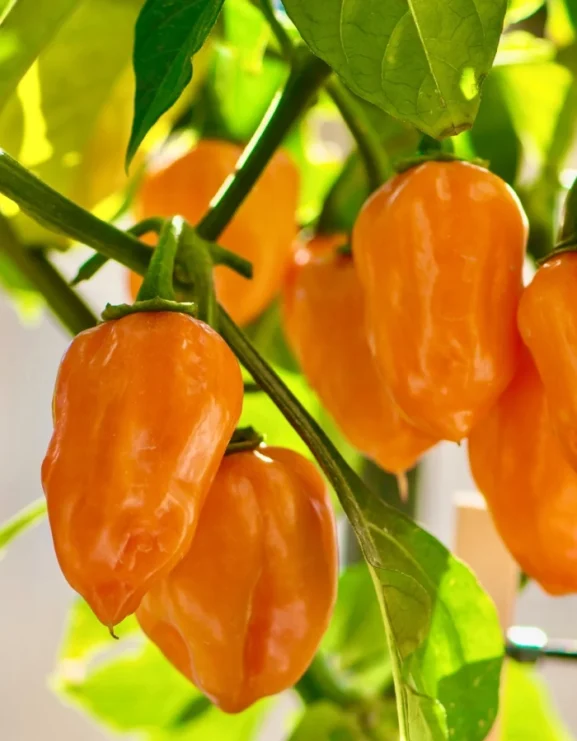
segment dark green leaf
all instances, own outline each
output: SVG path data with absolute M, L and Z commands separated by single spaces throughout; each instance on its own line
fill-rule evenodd
M 8 521 L 0 525 L 0 558 L 2 557 L 4 549 L 16 538 L 21 534 L 36 524 L 46 516 L 46 502 L 44 496 L 18 513 Z
M 145 136 L 160 116 L 176 102 L 192 77 L 192 56 L 199 51 L 215 23 L 225 0 L 146 0 L 136 24 L 133 62 L 136 79 L 136 89 L 133 125 L 127 152 L 127 163 L 129 164 Z
M 427 0 L 397 0 L 385 3 L 380 0 L 366 0 L 362 3 L 337 0 L 285 0 L 284 5 L 289 15 L 313 51 L 332 66 L 354 92 L 398 118 L 409 121 L 426 133 L 436 137 L 451 135 L 471 126 L 479 105 L 481 84 L 491 67 L 497 48 L 507 7 L 507 0 L 455 0 L 451 2 L 431 2 Z
M 519 664 L 512 661 L 507 664 L 504 676 L 504 691 L 502 717 L 502 741 L 571 741 L 572 737 L 562 723 L 553 707 L 546 687 L 533 667 Z

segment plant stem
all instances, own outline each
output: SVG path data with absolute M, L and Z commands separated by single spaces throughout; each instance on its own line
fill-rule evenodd
M 42 250 L 37 248 L 27 248 L 21 245 L 6 219 L 0 216 L 0 249 L 15 265 L 22 274 L 43 296 L 52 311 L 66 329 L 74 335 L 96 325 L 98 321 L 96 317 L 84 302 L 70 287 L 67 282 L 46 258 Z
M 200 236 L 209 241 L 216 241 L 263 172 L 267 164 L 294 124 L 300 117 L 309 104 L 313 95 L 323 83 L 330 72 L 330 67 L 303 47 L 295 48 L 293 68 L 283 91 L 276 96 L 262 122 L 241 156 L 235 174 L 226 180 L 210 209 L 196 227 Z
M 294 47 L 291 39 L 287 31 L 280 21 L 271 0 L 253 0 L 254 4 L 259 7 L 263 15 L 268 22 L 275 37 L 280 47 L 283 58 L 290 62 L 294 51 Z
M 160 298 L 170 301 L 175 301 L 175 294 L 173 284 L 173 278 L 175 259 L 185 223 L 181 217 L 175 217 L 165 223 L 160 234 L 157 247 L 153 252 L 149 266 L 135 301 L 148 301 Z
M 333 76 L 326 83 L 325 87 L 337 107 L 355 140 L 360 154 L 364 162 L 371 191 L 375 190 L 393 175 L 393 167 L 376 131 L 361 105 L 337 77 Z
M 197 308 L 197 318 L 217 330 L 218 320 L 218 307 L 214 285 L 213 272 L 214 267 L 210 252 L 210 243 L 206 241 L 193 229 L 185 225 L 182 242 L 181 258 L 192 285 L 192 295 Z
M 151 258 L 151 249 L 132 236 L 99 219 L 94 215 L 75 204 L 41 181 L 4 151 L 0 149 L 0 192 L 18 204 L 22 210 L 39 223 L 56 232 L 63 233 L 72 238 L 91 247 L 107 257 L 115 259 L 143 276 Z
M 275 372 L 261 356 L 239 327 L 235 324 L 225 311 L 220 307 L 219 330 L 238 358 L 258 384 L 269 396 L 310 449 L 336 491 L 345 512 L 355 529 L 358 536 L 365 528 L 359 495 L 363 493 L 370 498 L 371 494 L 357 475 L 349 466 L 326 434 Z M 371 543 L 367 540 L 362 543 L 365 551 L 372 552 Z

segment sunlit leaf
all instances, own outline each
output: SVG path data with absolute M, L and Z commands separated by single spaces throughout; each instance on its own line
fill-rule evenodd
M 71 672 L 69 664 L 61 664 L 52 679 L 52 686 L 62 699 L 79 708 L 112 730 L 125 732 L 148 731 L 170 726 L 186 707 L 199 693 L 164 657 L 154 645 L 146 640 L 140 648 L 126 653 L 88 670 L 84 676 Z
M 3 9 L 0 4 L 0 112 L 23 76 L 45 46 L 49 43 L 60 27 L 80 3 L 80 0 L 16 0 L 4 18 L 1 18 Z
M 532 15 L 544 5 L 545 0 L 509 0 L 506 18 L 506 24 L 512 24 L 517 23 L 526 18 Z
M 46 500 L 42 497 L 21 511 L 4 523 L 0 524 L 0 559 L 4 551 L 11 542 L 43 519 L 46 515 Z
M 214 707 L 210 707 L 203 713 L 182 727 L 156 731 L 150 734 L 148 738 L 152 741 L 254 741 L 259 738 L 259 730 L 269 710 L 273 701 L 267 699 L 257 703 L 242 713 L 235 715 L 228 715 Z
M 359 488 L 351 481 L 363 519 L 356 527 L 379 597 L 387 631 L 396 689 L 401 699 L 401 725 L 408 737 L 426 741 L 444 741 L 448 738 L 465 738 L 469 741 L 481 741 L 487 734 L 497 713 L 499 678 L 503 653 L 503 641 L 495 608 L 469 569 L 456 559 L 435 539 L 410 520 Z
M 502 714 L 502 741 L 572 741 L 573 737 L 564 726 L 554 708 L 546 686 L 532 666 L 525 666 L 512 661 L 508 663 L 504 675 L 504 692 Z
M 515 64 L 529 64 L 552 61 L 556 55 L 556 50 L 552 42 L 546 39 L 539 38 L 530 33 L 523 31 L 516 31 L 504 35 L 501 40 L 495 61 L 495 66 Z
M 136 83 L 133 125 L 127 151 L 127 163 L 130 163 L 147 133 L 157 121 L 178 99 L 190 81 L 193 73 L 191 58 L 200 50 L 218 17 L 224 0 L 146 0 L 136 23 L 133 61 Z
M 362 3 L 337 0 L 285 0 L 284 5 L 289 15 L 313 51 L 332 66 L 354 92 L 398 118 L 409 121 L 431 136 L 444 136 L 457 133 L 472 124 L 479 104 L 481 84 L 491 67 L 497 48 L 507 6 L 506 0 L 457 0 L 453 2 L 432 3 L 428 0 L 398 0 L 392 3 L 384 3 L 380 0 L 367 0 Z

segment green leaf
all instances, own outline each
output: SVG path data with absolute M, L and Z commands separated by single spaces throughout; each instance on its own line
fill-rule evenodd
M 271 699 L 265 699 L 257 703 L 242 713 L 235 715 L 227 715 L 215 707 L 209 706 L 207 710 L 179 729 L 172 728 L 151 733 L 148 741 L 256 741 L 259 737 L 259 730 L 271 706 Z
M 20 535 L 41 521 L 46 515 L 46 502 L 44 496 L 28 506 L 6 522 L 0 525 L 0 559 L 4 551 L 9 544 Z
M 74 602 L 68 613 L 64 637 L 59 650 L 58 659 L 59 663 L 82 662 L 88 662 L 99 654 L 107 652 L 116 647 L 116 644 L 111 641 L 111 637 L 107 628 L 103 626 L 83 599 L 77 598 Z M 131 615 L 115 628 L 115 633 L 120 639 L 139 632 L 139 628 L 135 618 Z
M 199 51 L 215 23 L 225 0 L 146 0 L 136 23 L 133 61 L 136 80 L 136 87 L 133 124 L 126 159 L 129 164 L 147 133 L 160 117 L 177 101 L 192 77 L 192 56 Z
M 11 260 L 5 254 L 0 254 L 0 286 L 5 290 L 8 297 L 23 323 L 33 324 L 41 317 L 45 304 L 43 297 L 21 273 Z
M 502 715 L 502 741 L 572 741 L 573 737 L 564 726 L 553 707 L 547 688 L 532 666 L 526 666 L 512 661 L 507 664 L 504 675 L 504 691 Z
M 506 24 L 512 24 L 517 23 L 531 16 L 544 5 L 545 0 L 509 0 L 506 18 Z
M 381 0 L 366 0 L 362 3 L 339 0 L 285 0 L 284 7 L 313 52 L 330 64 L 354 92 L 396 117 L 410 122 L 429 135 L 439 137 L 455 134 L 471 126 L 479 106 L 481 85 L 493 62 L 502 28 L 507 6 L 507 0 L 461 0 L 433 3 L 428 0 L 396 0 L 386 3 Z
M 49 43 L 63 23 L 79 3 L 79 0 L 16 0 L 0 23 L 0 112 L 21 79 L 45 46 Z
M 152 643 L 147 641 L 135 651 L 131 651 L 88 670 L 84 677 L 75 666 L 71 669 L 69 663 L 61 663 L 52 679 L 52 687 L 64 700 L 76 706 L 112 730 L 120 732 L 153 731 L 159 728 L 169 727 L 199 693 L 164 657 Z
M 290 737 L 288 741 L 362 741 L 366 738 L 355 715 L 340 708 L 328 702 L 318 702 L 307 707 L 298 725 Z
M 49 184 L 84 207 L 91 208 L 127 184 L 123 166 L 125 148 L 130 126 L 133 84 L 130 74 L 130 48 L 134 25 L 141 0 L 84 0 L 64 23 L 21 81 L 16 92 L 9 98 L 0 116 L 0 146 Z M 20 237 L 27 243 L 59 240 L 21 213 L 9 213 Z
M 367 565 L 363 562 L 349 566 L 340 578 L 337 604 L 328 630 L 323 640 L 322 649 L 329 657 L 331 667 L 346 678 L 347 685 L 370 694 L 376 694 L 392 682 L 392 673 L 386 640 L 383 629 L 381 612 Z
M 401 725 L 407 737 L 427 741 L 438 741 L 453 738 L 482 741 L 495 719 L 498 705 L 499 679 L 503 654 L 503 640 L 495 608 L 469 569 L 449 553 L 438 541 L 415 524 L 378 500 L 358 491 L 359 503 L 365 519 L 362 544 L 378 594 L 385 621 L 394 677 L 401 708 Z

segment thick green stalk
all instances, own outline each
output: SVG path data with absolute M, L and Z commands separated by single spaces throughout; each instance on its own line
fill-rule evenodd
M 97 324 L 97 318 L 83 301 L 70 287 L 67 282 L 46 258 L 42 250 L 23 247 L 18 240 L 7 221 L 4 217 L 0 217 L 0 252 L 4 253 L 30 283 L 35 288 L 41 293 L 54 314 L 66 328 L 74 335 Z
M 393 175 L 394 171 L 390 160 L 380 140 L 378 135 L 361 104 L 337 77 L 333 76 L 325 84 L 326 89 L 339 111 L 354 138 L 365 166 L 371 191 L 375 190 Z
M 295 51 L 293 67 L 285 88 L 276 96 L 258 129 L 244 151 L 234 175 L 227 180 L 217 195 L 213 204 L 207 213 L 197 226 L 197 230 L 201 237 L 209 241 L 216 241 L 263 172 L 267 164 L 294 124 L 301 116 L 309 104 L 314 94 L 324 82 L 330 72 L 330 67 L 303 47 L 298 47 Z
M 151 256 L 151 250 L 137 239 L 107 223 L 75 204 L 41 181 L 5 152 L 0 149 L 0 192 L 15 202 L 29 216 L 52 231 L 65 234 L 72 239 L 87 245 L 109 258 L 116 260 L 144 276 Z
M 290 62 L 294 51 L 294 47 L 290 37 L 287 31 L 278 18 L 276 11 L 271 0 L 253 0 L 254 4 L 259 7 L 263 15 L 268 22 L 275 37 L 280 47 L 283 58 Z
M 165 223 L 160 233 L 157 247 L 153 252 L 149 266 L 135 301 L 148 301 L 160 298 L 170 301 L 176 300 L 173 284 L 173 279 L 175 260 L 178 248 L 183 233 L 184 223 L 182 217 L 175 217 Z

